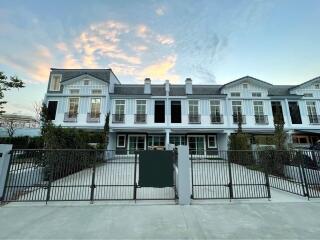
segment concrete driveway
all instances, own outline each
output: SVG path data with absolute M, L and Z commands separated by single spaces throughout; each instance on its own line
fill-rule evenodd
M 86 202 L 53 202 L 46 205 L 42 203 L 11 203 L 0 208 L 0 239 L 320 239 L 320 202 L 313 201 L 283 202 L 273 202 L 265 200 L 259 201 L 210 201 L 210 205 L 205 203 L 187 206 L 182 206 L 157 202 L 139 202 L 135 204 L 127 202 L 100 202 L 91 205 Z

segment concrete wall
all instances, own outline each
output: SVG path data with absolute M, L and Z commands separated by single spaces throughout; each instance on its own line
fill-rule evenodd
M 3 195 L 4 188 L 8 169 L 9 165 L 10 157 L 9 151 L 10 152 L 12 148 L 12 145 L 8 144 L 0 144 L 0 199 L 2 199 Z

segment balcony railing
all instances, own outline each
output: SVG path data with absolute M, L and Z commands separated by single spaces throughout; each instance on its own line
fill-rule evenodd
M 310 124 L 320 124 L 320 115 L 308 115 Z
M 146 114 L 135 114 L 135 123 L 146 123 Z
M 112 122 L 115 123 L 124 123 L 125 117 L 125 115 L 123 114 L 113 114 L 112 117 Z
M 241 120 L 242 124 L 246 124 L 246 116 L 244 115 L 236 114 L 234 115 L 233 116 L 233 123 L 236 124 L 238 124 Z
M 256 124 L 260 124 L 267 125 L 268 123 L 268 116 L 266 115 L 254 115 L 255 121 Z
M 100 113 L 93 112 L 89 112 L 88 114 L 87 112 L 87 122 L 90 123 L 99 123 L 100 121 Z
M 193 123 L 191 124 L 195 123 L 197 124 L 201 123 L 201 115 L 195 114 L 189 114 L 189 123 Z
M 211 123 L 214 124 L 223 124 L 223 115 L 211 114 Z
M 78 113 L 76 112 L 68 112 L 64 114 L 64 122 L 77 122 L 77 117 Z

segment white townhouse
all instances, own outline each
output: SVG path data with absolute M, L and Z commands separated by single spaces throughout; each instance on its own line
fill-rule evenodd
M 177 145 L 186 144 L 192 149 L 202 152 L 213 153 L 219 150 L 227 150 L 228 136 L 236 131 L 238 127 L 238 122 L 241 118 L 243 131 L 249 133 L 253 139 L 257 136 L 267 136 L 274 132 L 273 116 L 276 112 L 281 114 L 285 123 L 285 130 L 290 134 L 290 142 L 302 144 L 311 144 L 320 138 L 320 77 L 311 80 L 299 85 L 275 85 L 247 76 L 223 85 L 193 85 L 191 79 L 186 79 L 184 85 L 172 85 L 167 81 L 163 84 L 151 84 L 151 80 L 146 78 L 144 84 L 121 84 L 113 73 L 111 69 L 51 69 L 49 84 L 45 100 L 54 123 L 66 127 L 74 127 L 86 129 L 102 129 L 106 113 L 110 113 L 110 128 L 108 149 L 116 149 L 118 153 L 132 152 L 139 149 L 161 148 L 170 143 Z

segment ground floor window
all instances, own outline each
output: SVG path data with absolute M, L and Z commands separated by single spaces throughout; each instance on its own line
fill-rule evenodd
M 130 154 L 134 154 L 136 150 L 145 150 L 146 148 L 146 136 L 144 135 L 129 135 L 128 138 L 128 142 L 129 152 Z
M 165 136 L 163 135 L 149 135 L 148 138 L 148 147 L 156 147 L 161 146 L 161 147 L 165 146 Z
M 309 137 L 304 135 L 295 135 L 293 136 L 292 137 L 293 143 L 300 144 L 309 144 Z
M 208 138 L 208 148 L 216 148 L 217 147 L 216 140 L 216 135 L 209 135 Z
M 117 147 L 120 148 L 124 148 L 125 147 L 126 137 L 125 135 L 118 135 L 117 138 Z
M 174 144 L 176 146 L 182 145 L 186 145 L 186 143 L 185 136 L 181 135 L 173 135 L 171 136 L 170 136 L 169 140 L 170 144 Z

